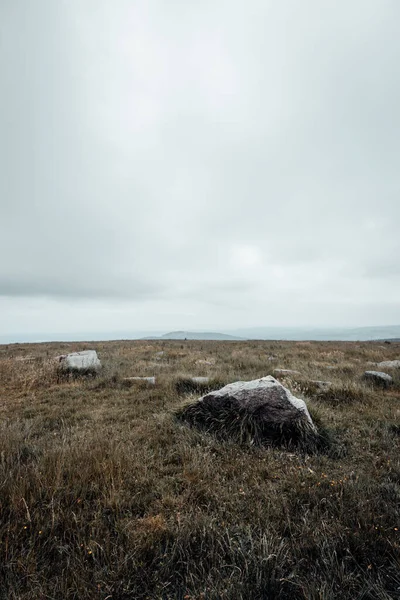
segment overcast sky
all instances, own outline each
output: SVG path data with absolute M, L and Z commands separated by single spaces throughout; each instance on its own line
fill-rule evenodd
M 0 0 L 0 334 L 12 336 L 16 333 L 193 329 L 220 330 L 259 325 L 363 326 L 400 323 L 400 2 L 396 0 L 204 0 L 195 3 L 182 0 Z

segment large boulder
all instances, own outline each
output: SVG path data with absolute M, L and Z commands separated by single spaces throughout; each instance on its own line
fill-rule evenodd
M 365 371 L 364 376 L 363 374 L 363 379 L 367 381 L 373 385 L 386 388 L 391 386 L 393 383 L 393 379 L 390 375 L 383 372 L 373 371 Z
M 59 359 L 62 371 L 80 374 L 95 374 L 100 370 L 102 366 L 95 350 L 87 350 L 84 351 L 72 353 L 62 356 Z
M 229 384 L 219 390 L 208 393 L 196 402 L 184 408 L 178 416 L 186 423 L 212 431 L 223 436 L 234 437 L 240 441 L 249 440 L 253 443 L 278 443 L 295 444 L 306 441 L 317 436 L 317 431 L 304 401 L 293 396 L 289 390 L 282 385 L 271 375 L 260 379 L 249 381 L 240 381 Z
M 400 368 L 400 360 L 394 360 L 392 361 L 385 361 L 378 363 L 377 364 L 378 367 L 381 368 L 389 369 Z

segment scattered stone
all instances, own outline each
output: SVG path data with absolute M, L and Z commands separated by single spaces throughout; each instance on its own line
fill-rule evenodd
M 400 360 L 395 360 L 391 361 L 385 361 L 378 363 L 377 364 L 378 367 L 383 368 L 389 369 L 394 368 L 400 368 Z
M 277 375 L 284 376 L 297 375 L 301 375 L 301 373 L 300 372 L 296 370 L 284 369 L 274 369 L 273 373 L 274 372 Z
M 384 387 L 386 388 L 392 385 L 393 381 L 392 377 L 384 372 L 372 371 L 366 371 L 363 376 L 364 380 L 368 381 L 374 385 Z
M 332 382 L 327 381 L 315 380 L 311 380 L 310 382 L 320 389 L 325 389 L 329 388 L 332 384 Z
M 134 376 L 132 377 L 128 377 L 124 378 L 124 381 L 128 382 L 141 381 L 145 381 L 149 383 L 150 384 L 155 385 L 156 381 L 156 378 L 153 376 L 145 377 L 147 376 Z
M 229 384 L 219 390 L 208 393 L 195 403 L 186 407 L 178 416 L 190 425 L 202 427 L 220 434 L 236 436 L 241 439 L 245 436 L 255 443 L 274 442 L 298 443 L 316 435 L 317 431 L 304 401 L 293 396 L 289 390 L 282 385 L 271 375 L 260 379 L 249 381 L 240 381 Z
M 215 359 L 200 359 L 196 360 L 195 364 L 202 365 L 206 365 L 211 366 L 215 365 Z
M 278 360 L 277 359 L 278 357 L 274 355 L 270 355 L 272 356 L 268 356 L 267 360 L 270 361 Z
M 195 383 L 209 383 L 210 379 L 209 377 L 205 376 L 195 376 L 189 378 Z
M 87 350 L 68 354 L 59 357 L 60 366 L 63 371 L 78 373 L 97 373 L 101 368 L 101 363 L 95 350 Z

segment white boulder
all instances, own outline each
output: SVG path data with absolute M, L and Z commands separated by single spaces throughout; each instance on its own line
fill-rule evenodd
M 389 369 L 400 368 L 400 360 L 394 360 L 392 361 L 385 361 L 378 363 L 377 364 L 378 367 L 381 368 Z
M 60 357 L 60 365 L 63 370 L 77 372 L 96 372 L 100 370 L 102 366 L 95 350 L 87 350 L 85 351 L 71 353 Z

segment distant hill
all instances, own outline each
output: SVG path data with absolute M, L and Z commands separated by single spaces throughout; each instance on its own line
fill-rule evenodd
M 114 331 L 47 333 L 37 333 L 0 335 L 0 344 L 39 342 L 58 341 L 88 341 L 129 340 L 140 339 L 153 340 L 214 340 L 218 341 L 263 340 L 276 340 L 299 341 L 309 340 L 318 341 L 390 341 L 395 342 L 400 340 L 400 325 L 387 326 L 328 328 L 296 327 L 258 327 L 227 330 L 221 332 L 175 331 L 163 334 L 160 330 L 150 332 L 145 330 L 139 331 L 128 330 L 124 331 Z
M 227 341 L 235 341 L 243 340 L 244 338 L 237 336 L 216 332 L 202 332 L 180 331 L 176 331 L 172 332 L 169 332 L 160 336 L 153 336 L 145 338 L 146 339 L 171 340 L 204 340 Z

